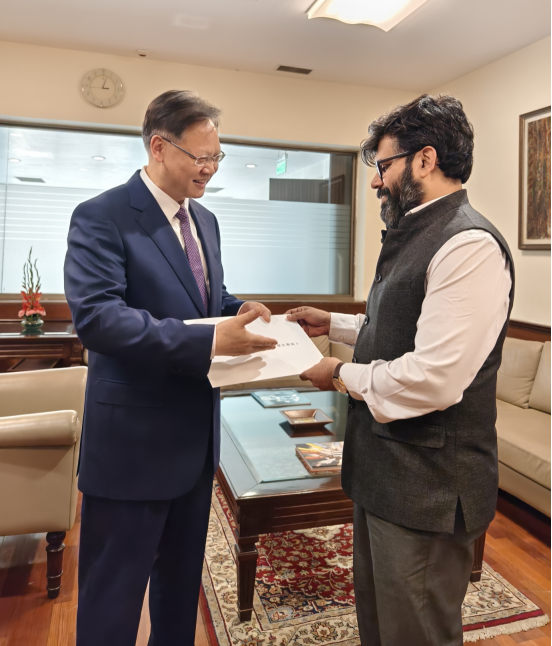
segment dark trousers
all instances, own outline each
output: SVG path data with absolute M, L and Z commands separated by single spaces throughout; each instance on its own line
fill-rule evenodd
M 151 622 L 150 646 L 194 646 L 198 601 L 213 482 L 212 450 L 198 482 L 192 490 L 177 499 L 156 501 L 122 501 L 83 495 L 79 560 L 79 592 L 77 622 L 77 646 L 135 646 L 145 592 L 150 579 L 149 603 Z
M 457 509 L 454 533 L 439 533 L 409 529 L 386 521 L 355 505 L 354 512 L 354 543 L 353 566 L 355 596 L 361 646 L 461 646 L 463 642 L 461 607 L 468 586 L 473 563 L 474 543 L 486 528 L 470 533 L 466 531 L 460 505 Z

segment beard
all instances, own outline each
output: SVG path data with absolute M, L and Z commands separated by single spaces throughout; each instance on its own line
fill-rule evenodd
M 381 207 L 380 217 L 386 225 L 388 229 L 393 229 L 398 228 L 399 221 L 413 208 L 419 206 L 422 201 L 424 195 L 424 191 L 421 182 L 414 180 L 412 172 L 412 161 L 406 163 L 404 170 L 396 185 L 391 188 L 382 188 L 378 189 L 377 194 L 378 199 L 384 196 L 388 197 Z

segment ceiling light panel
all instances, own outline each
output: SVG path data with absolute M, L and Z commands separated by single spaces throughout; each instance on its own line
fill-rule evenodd
M 387 32 L 426 2 L 428 0 L 316 0 L 306 13 L 309 19 L 325 17 L 334 19 L 349 24 L 365 24 L 377 27 Z

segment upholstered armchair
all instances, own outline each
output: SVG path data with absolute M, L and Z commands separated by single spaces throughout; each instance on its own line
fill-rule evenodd
M 87 372 L 86 366 L 0 374 L 0 536 L 47 532 L 47 589 L 49 598 L 56 598 L 60 591 L 65 534 L 74 525 L 77 503 L 77 471 Z

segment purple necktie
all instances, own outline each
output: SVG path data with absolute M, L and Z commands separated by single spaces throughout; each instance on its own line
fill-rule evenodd
M 208 300 L 206 282 L 198 246 L 192 234 L 191 229 L 188 212 L 184 207 L 181 207 L 176 215 L 180 222 L 180 226 L 185 245 L 185 250 L 193 274 L 200 292 L 206 313 L 208 312 Z

